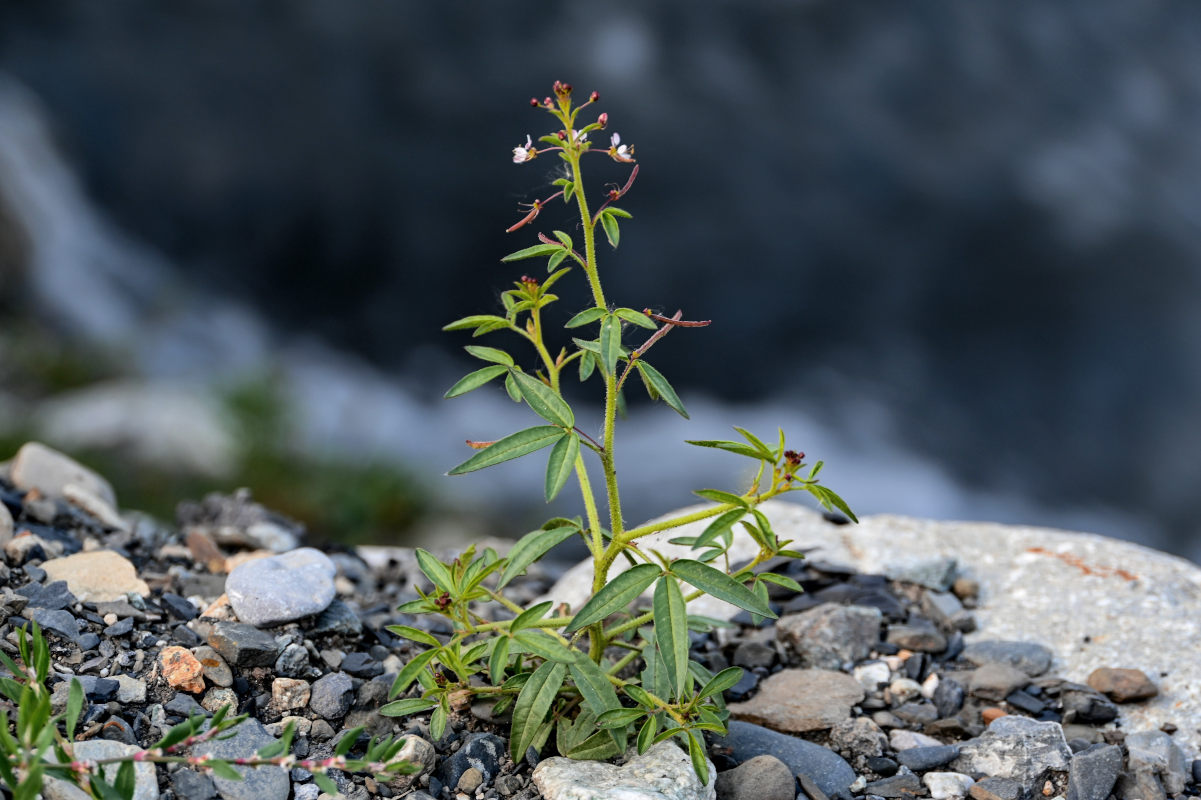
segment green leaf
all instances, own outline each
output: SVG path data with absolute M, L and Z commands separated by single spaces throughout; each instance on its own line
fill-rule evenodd
M 432 647 L 440 647 L 441 643 L 438 639 L 428 632 L 417 628 L 403 625 L 388 625 L 386 630 L 404 638 L 419 642 Z
M 737 454 L 746 456 L 758 460 L 762 460 L 761 454 L 754 448 L 744 443 L 721 440 L 686 440 L 687 443 L 695 446 L 718 449 Z
M 648 692 L 636 684 L 628 683 L 623 688 L 623 692 L 640 706 L 645 709 L 652 712 L 656 711 L 658 707 Z M 646 652 L 654 652 L 654 643 L 647 645 Z M 643 676 L 643 681 L 646 682 L 646 672 L 644 669 Z
M 543 256 L 548 256 L 554 253 L 562 250 L 561 245 L 551 244 L 539 244 L 516 251 L 502 258 L 501 262 L 509 262 Z
M 500 375 L 509 371 L 506 366 L 494 365 L 474 371 L 463 377 L 444 394 L 445 399 L 457 397 L 481 387 Z
M 448 567 L 429 552 L 421 548 L 417 548 L 415 552 L 419 567 L 423 574 L 441 591 L 452 593 L 456 591 L 455 582 Z
M 536 622 L 542 618 L 553 605 L 553 601 L 544 601 L 524 611 L 511 621 L 509 631 L 514 634 L 523 629 L 530 627 Z
M 574 415 L 566 402 L 552 389 L 541 381 L 527 373 L 512 373 L 519 390 L 531 409 L 548 421 L 563 428 L 570 429 L 574 424 Z
M 204 717 L 196 716 L 177 724 L 168 730 L 165 735 L 152 746 L 155 748 L 166 750 L 198 732 Z
M 546 502 L 551 502 L 558 494 L 567 482 L 573 472 L 580 447 L 579 438 L 573 433 L 566 433 L 555 445 L 550 454 L 546 471 L 545 490 Z
M 457 320 L 443 327 L 442 331 L 449 331 L 485 327 L 509 327 L 509 323 L 505 318 L 493 315 L 471 315 Z
M 519 762 L 523 758 L 527 748 L 532 744 L 539 728 L 546 717 L 566 675 L 567 667 L 563 664 L 550 661 L 546 661 L 532 674 L 518 696 L 513 708 L 510 744 L 511 754 L 515 762 Z
M 605 712 L 598 715 L 597 724 L 601 727 L 606 729 L 624 727 L 636 721 L 644 716 L 646 712 L 640 708 L 623 708 L 619 707 Z
M 798 593 L 803 593 L 803 587 L 792 578 L 787 576 L 769 572 L 759 573 L 757 577 L 762 580 L 785 588 Z
M 615 206 L 609 206 L 606 212 L 616 217 L 628 219 L 632 219 L 633 215 L 625 210 Z
M 242 781 L 244 777 L 227 762 L 219 760 L 209 761 L 208 764 L 215 776 L 229 780 Z
M 606 309 L 599 307 L 593 307 L 584 310 L 575 315 L 563 327 L 570 328 L 580 327 L 595 322 L 603 317 L 608 313 Z
M 556 229 L 553 233 L 556 238 L 558 238 L 565 248 L 569 250 L 574 246 L 571 237 L 566 233 Z
M 84 703 L 84 692 L 80 681 L 73 677 L 70 682 L 68 700 L 65 719 L 66 733 L 68 741 L 74 741 L 74 734 Z
M 769 603 L 769 598 L 767 588 L 767 584 L 762 582 L 756 582 L 753 587 L 755 595 L 759 600 L 762 606 L 768 607 Z M 766 619 L 765 615 L 751 613 L 751 619 L 752 625 L 757 627 Z
M 339 797 L 339 791 L 336 784 L 323 772 L 315 772 L 313 775 L 313 780 L 321 791 L 332 797 Z
M 620 318 L 625 321 L 640 327 L 652 330 L 658 329 L 656 323 L 643 313 L 630 308 L 617 308 L 614 313 Z
M 448 711 L 444 700 L 442 704 L 438 705 L 434 710 L 431 716 L 430 727 L 430 733 L 434 740 L 441 739 L 445 731 L 448 720 Z
M 602 668 L 585 655 L 582 654 L 568 666 L 571 675 L 586 705 L 599 717 L 608 711 L 621 707 L 615 689 Z
M 539 529 L 526 534 L 511 549 L 507 558 L 505 567 L 498 582 L 497 589 L 502 588 L 514 578 L 523 573 L 530 564 L 539 559 L 551 549 L 576 533 L 580 528 L 573 526 L 559 526 L 549 529 Z
M 662 572 L 658 566 L 653 564 L 639 564 L 622 573 L 610 581 L 582 607 L 566 630 L 570 633 L 593 623 L 601 621 L 614 613 L 626 610 L 631 602 L 639 596 L 649 587 Z
M 706 682 L 696 697 L 703 699 L 715 695 L 719 695 L 736 684 L 742 678 L 743 670 L 738 667 L 730 667 L 723 670 Z
M 714 489 L 703 489 L 694 491 L 695 494 L 703 498 L 711 500 L 718 503 L 729 504 L 740 507 L 744 509 L 749 509 L 749 505 L 748 501 L 738 495 L 732 493 Z
M 812 484 L 804 487 L 820 501 L 822 505 L 828 509 L 832 510 L 836 509 L 844 514 L 852 521 L 858 523 L 858 519 L 845 502 L 834 492 L 826 487 L 816 484 Z
M 334 755 L 339 756 L 343 756 L 347 754 L 355 744 L 365 727 L 360 726 L 351 729 L 342 737 L 335 748 Z
M 607 209 L 600 214 L 600 221 L 605 233 L 607 239 L 612 247 L 616 249 L 619 243 L 620 233 L 618 222 L 610 212 L 612 209 Z
M 747 430 L 734 425 L 734 429 L 742 435 L 759 453 L 762 459 L 773 463 L 780 458 L 778 454 L 766 445 L 763 441 Z
M 555 426 L 535 426 L 506 436 L 478 452 L 466 461 L 449 471 L 448 475 L 460 475 L 491 466 L 526 455 L 553 444 L 564 434 L 562 428 Z
M 567 647 L 552 635 L 538 630 L 527 629 L 514 634 L 513 638 L 523 649 L 549 661 L 565 664 L 573 662 L 577 656 L 577 652 Z
M 606 731 L 602 730 L 594 733 L 586 738 L 581 742 L 570 748 L 565 754 L 569 758 L 577 760 L 593 760 L 606 759 L 621 753 L 624 749 L 617 744 L 614 739 L 615 731 Z
M 673 561 L 671 568 L 673 574 L 695 587 L 719 599 L 730 603 L 749 612 L 772 618 L 777 616 L 754 592 L 725 573 L 700 562 L 686 559 Z
M 682 697 L 687 693 L 689 637 L 685 602 L 677 582 L 673 577 L 665 575 L 658 580 L 653 597 L 654 625 L 656 641 L 674 697 Z
M 135 765 L 133 761 L 129 760 L 121 763 L 117 770 L 113 788 L 124 798 L 132 798 L 134 793 L 135 783 Z
M 644 668 L 641 675 L 642 685 L 645 689 L 661 699 L 669 698 L 671 693 L 670 683 L 665 671 L 662 656 L 654 640 L 649 640 L 643 649 Z M 626 694 L 630 694 L 628 686 Z
M 599 344 L 602 367 L 607 374 L 615 373 L 617 362 L 621 354 L 621 322 L 615 315 L 607 315 L 601 323 Z
M 545 291 L 562 277 L 570 272 L 572 268 L 570 267 L 565 267 L 549 275 L 542 285 L 542 291 Z M 546 295 L 545 297 L 557 299 L 554 295 Z
M 550 256 L 547 267 L 549 273 L 561 264 L 568 257 L 568 251 L 562 249 Z
M 747 513 L 746 508 L 734 508 L 718 516 L 711 522 L 697 539 L 693 547 L 699 549 L 706 547 L 728 530 Z
M 504 679 L 509 657 L 511 641 L 509 637 L 502 636 L 496 639 L 489 661 L 489 679 L 494 686 L 501 685 Z
M 648 394 L 652 389 L 654 394 L 661 398 L 668 406 L 687 419 L 689 416 L 682 402 L 672 386 L 662 374 L 648 363 L 639 359 L 634 362 L 648 389 Z
M 691 730 L 686 733 L 688 741 L 688 747 L 690 759 L 695 772 L 703 785 L 708 785 L 710 778 L 709 770 L 707 760 L 704 751 L 695 734 Z
M 658 720 L 656 716 L 651 715 L 642 726 L 637 737 L 637 748 L 639 755 L 643 755 L 652 745 L 655 737 L 658 732 Z
M 389 697 L 395 697 L 406 690 L 417 676 L 439 653 L 439 649 L 430 649 L 418 654 L 403 667 L 397 676 L 389 692 Z
M 593 353 L 585 350 L 580 357 L 578 372 L 579 381 L 583 383 L 590 377 L 596 366 L 596 359 Z
M 511 399 L 515 402 L 521 402 L 522 398 L 511 371 L 506 377 L 505 382 L 505 389 Z
M 510 367 L 514 365 L 514 359 L 507 353 L 499 349 L 490 347 L 473 345 L 469 345 L 464 347 L 467 352 L 478 359 Z

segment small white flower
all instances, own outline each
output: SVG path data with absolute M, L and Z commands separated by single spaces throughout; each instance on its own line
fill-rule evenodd
M 532 140 L 531 136 L 527 135 L 526 145 L 513 148 L 513 162 L 518 164 L 526 162 L 536 157 L 538 151 L 533 146 Z
M 578 144 L 582 144 L 586 142 L 588 136 L 587 132 L 573 131 L 572 133 L 573 139 L 573 143 Z
M 634 147 L 630 145 L 621 144 L 620 135 L 616 132 L 611 135 L 609 154 L 614 160 L 622 162 L 633 162 Z

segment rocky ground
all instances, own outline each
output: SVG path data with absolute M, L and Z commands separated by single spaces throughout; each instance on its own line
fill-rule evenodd
M 369 547 L 340 552 L 303 547 L 300 528 L 241 494 L 180 503 L 174 528 L 119 508 L 113 489 L 102 477 L 49 448 L 29 444 L 0 469 L 0 647 L 13 654 L 16 630 L 34 620 L 50 635 L 56 702 L 64 706 L 69 677 L 79 677 L 87 693 L 80 747 L 86 758 L 148 744 L 181 719 L 231 703 L 252 717 L 232 739 L 205 745 L 227 756 L 248 755 L 278 736 L 288 721 L 296 724 L 295 753 L 306 757 L 331 753 L 345 731 L 363 725 L 369 734 L 407 734 L 406 754 L 423 765 L 422 774 L 381 783 L 361 776 L 334 776 L 345 797 L 548 800 L 591 797 L 780 800 L 846 797 L 1107 800 L 1151 800 L 1199 793 L 1201 760 L 1190 760 L 1173 724 L 1137 730 L 1121 726 L 1129 708 L 1155 699 L 1162 676 L 1111 662 L 1076 683 L 1055 675 L 1056 654 L 1040 643 L 991 639 L 979 626 L 979 585 L 949 565 L 898 575 L 865 574 L 816 557 L 782 567 L 807 590 L 799 595 L 781 589 L 772 596 L 781 619 L 758 628 L 736 615 L 733 626 L 694 636 L 693 657 L 714 671 L 735 664 L 747 672 L 726 696 L 732 716 L 729 735 L 709 742 L 717 780 L 700 787 L 684 754 L 668 742 L 621 766 L 567 762 L 546 751 L 514 764 L 506 754 L 507 726 L 481 704 L 454 718 L 441 740 L 431 740 L 426 717 L 397 719 L 379 715 L 394 675 L 414 650 L 385 629 L 395 623 L 445 633 L 437 619 L 413 618 L 394 611 L 423 580 L 408 549 Z M 305 770 L 261 769 L 234 783 L 180 768 L 141 764 L 137 797 L 197 800 L 315 800 L 321 793 Z M 546 563 L 512 586 L 519 602 L 549 592 L 564 570 Z M 61 787 L 50 787 L 46 797 L 68 797 Z M 1184 717 L 1176 724 L 1197 728 L 1201 720 Z

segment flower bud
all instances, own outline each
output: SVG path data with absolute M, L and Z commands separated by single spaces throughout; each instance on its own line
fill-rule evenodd
M 556 135 L 561 141 L 565 141 L 567 137 L 566 138 L 566 133 L 563 131 L 558 131 Z
M 553 102 L 551 97 L 547 96 L 544 99 L 542 104 L 548 108 L 552 107 Z
M 599 92 L 594 90 L 591 94 L 589 98 L 590 102 L 597 102 L 599 99 Z
M 608 118 L 607 112 L 600 114 L 597 120 L 597 124 L 603 129 L 607 126 Z
M 539 107 L 540 103 L 537 98 L 531 97 L 529 102 L 531 107 Z

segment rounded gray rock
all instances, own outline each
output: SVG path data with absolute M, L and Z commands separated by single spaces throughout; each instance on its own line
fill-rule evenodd
M 336 567 L 329 558 L 315 548 L 300 548 L 281 555 L 253 560 L 237 566 L 228 576 L 225 587 L 231 606 L 240 621 L 259 627 L 273 626 L 322 613 L 334 600 Z
M 287 800 L 291 787 L 291 781 L 287 771 L 281 767 L 233 767 L 244 778 L 240 781 L 214 776 L 214 783 L 224 800 Z M 257 720 L 250 718 L 233 728 L 234 735 L 227 739 L 213 739 L 195 745 L 192 749 L 192 755 L 205 755 L 225 759 L 252 757 L 262 748 L 274 743 L 276 739 Z
M 325 719 L 334 720 L 342 718 L 349 710 L 354 700 L 354 689 L 351 677 L 342 671 L 325 675 L 312 684 L 309 704 L 309 708 Z
M 834 603 L 826 603 L 796 614 L 786 615 L 778 620 L 776 625 L 777 639 L 794 654 L 800 667 L 837 670 L 845 662 L 857 662 L 867 658 L 871 650 L 879 642 L 882 614 L 878 608 L 863 606 L 846 606 Z
M 765 754 L 749 759 L 733 769 L 717 775 L 715 786 L 718 800 L 794 800 L 797 793 L 796 780 L 788 766 L 774 756 Z

